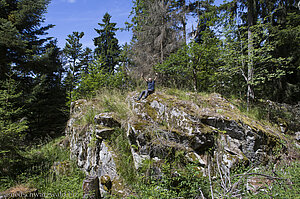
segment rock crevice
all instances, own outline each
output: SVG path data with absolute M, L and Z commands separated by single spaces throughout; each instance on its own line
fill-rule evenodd
M 233 105 L 219 95 L 213 94 L 207 97 L 199 96 L 195 94 L 191 100 L 182 100 L 177 97 L 159 93 L 152 94 L 146 100 L 136 101 L 134 97 L 138 93 L 131 93 L 127 98 L 128 105 L 133 114 L 124 121 L 117 121 L 114 117 L 115 113 L 104 113 L 96 114 L 92 123 L 84 125 L 77 125 L 78 121 L 84 116 L 84 108 L 86 101 L 80 101 L 73 103 L 71 111 L 72 117 L 70 118 L 66 132 L 70 140 L 70 144 L 72 156 L 77 159 L 77 164 L 89 175 L 96 176 L 111 180 L 113 186 L 122 177 L 118 172 L 116 161 L 119 155 L 115 153 L 113 147 L 108 144 L 115 129 L 119 128 L 123 128 L 127 135 L 128 141 L 131 147 L 131 155 L 134 161 L 134 167 L 138 170 L 146 159 L 152 159 L 157 161 L 174 159 L 177 153 L 181 152 L 184 156 L 186 162 L 192 162 L 197 164 L 202 169 L 204 176 L 207 172 L 208 163 L 213 168 L 214 158 L 219 157 L 218 161 L 228 169 L 231 169 L 241 162 L 246 162 L 249 164 L 260 164 L 265 163 L 270 160 L 270 154 L 280 138 L 278 129 L 263 124 L 258 121 L 251 120 L 242 113 Z M 101 192 L 107 192 L 104 187 L 100 182 L 100 188 Z

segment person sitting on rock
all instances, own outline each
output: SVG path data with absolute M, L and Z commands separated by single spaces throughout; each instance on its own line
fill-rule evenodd
M 158 75 L 156 72 L 155 77 L 154 79 L 150 78 L 148 78 L 148 80 L 145 78 L 143 72 L 141 76 L 147 83 L 148 88 L 146 90 L 142 91 L 142 92 L 137 100 L 140 100 L 144 94 L 143 100 L 144 98 L 145 100 L 148 96 L 149 95 L 153 93 L 154 93 L 155 89 L 155 82 L 157 78 L 157 74 Z

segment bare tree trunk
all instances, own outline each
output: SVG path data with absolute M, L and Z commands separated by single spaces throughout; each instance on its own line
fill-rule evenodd
M 248 0 L 248 11 L 247 15 L 248 23 L 248 65 L 247 84 L 247 111 L 249 111 L 250 100 L 250 96 L 252 98 L 254 98 L 252 87 L 251 85 L 253 80 L 253 34 L 251 28 L 254 24 L 254 4 L 253 0 Z
M 197 82 L 197 77 L 196 68 L 194 65 L 193 70 L 193 78 L 194 86 L 193 84 L 194 90 L 196 93 L 198 89 Z
M 187 37 L 186 34 L 187 36 L 186 29 L 186 17 L 184 12 L 183 22 L 182 20 L 183 26 L 183 31 L 184 43 L 185 45 L 187 41 Z
M 184 44 L 186 44 L 187 40 L 186 34 L 187 36 L 186 29 L 186 23 L 187 25 L 186 20 L 186 9 L 187 11 L 186 6 L 186 1 L 184 0 L 183 4 L 184 2 L 183 9 L 183 16 L 182 20 L 183 30 Z
M 163 45 L 163 38 L 161 41 L 161 47 L 160 45 L 161 49 L 160 48 L 161 52 L 161 63 L 163 63 L 164 59 L 164 55 L 163 50 L 164 52 Z
M 72 98 L 73 96 L 72 95 L 73 89 L 75 78 L 75 72 L 76 58 L 74 58 L 73 63 L 72 75 L 72 79 L 70 89 L 70 93 L 69 94 L 71 102 L 72 102 Z

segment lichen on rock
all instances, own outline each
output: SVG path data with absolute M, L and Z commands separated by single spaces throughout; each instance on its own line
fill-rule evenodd
M 158 92 L 154 93 L 144 100 L 136 101 L 137 92 L 131 92 L 125 100 L 131 113 L 127 118 L 121 121 L 115 118 L 116 113 L 99 113 L 95 115 L 93 124 L 89 124 L 84 127 L 76 126 L 76 122 L 84 113 L 84 108 L 86 101 L 75 102 L 72 106 L 72 115 L 77 117 L 70 117 L 66 133 L 70 139 L 71 155 L 76 158 L 78 166 L 84 169 L 88 175 L 97 175 L 101 180 L 109 178 L 113 188 L 115 182 L 119 183 L 112 190 L 125 194 L 124 190 L 116 190 L 120 185 L 123 177 L 119 173 L 120 167 L 118 154 L 110 141 L 116 129 L 121 128 L 126 132 L 126 138 L 129 145 L 134 169 L 139 170 L 145 161 L 157 160 L 162 161 L 172 161 L 176 159 L 179 151 L 182 155 L 182 164 L 189 162 L 196 164 L 203 175 L 207 174 L 208 164 L 211 169 L 215 167 L 215 157 L 226 169 L 231 169 L 242 163 L 255 165 L 264 164 L 270 160 L 273 148 L 281 144 L 280 130 L 273 126 L 251 119 L 239 111 L 235 106 L 218 94 L 203 96 L 194 93 L 185 98 Z M 103 187 L 105 183 L 100 183 L 100 192 L 108 192 L 107 188 Z M 157 165 L 158 177 L 160 169 Z M 95 144 L 91 147 L 92 140 Z

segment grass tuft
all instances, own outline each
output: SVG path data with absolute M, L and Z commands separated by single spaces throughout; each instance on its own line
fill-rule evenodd
M 128 94 L 128 93 L 120 91 L 121 90 L 114 89 L 112 90 L 104 89 L 100 91 L 99 90 L 96 96 L 97 105 L 100 111 L 103 112 L 114 112 L 118 118 L 119 119 L 123 120 L 128 118 L 128 115 L 132 115 L 132 111 L 129 108 L 127 103 L 126 102 L 126 98 Z

